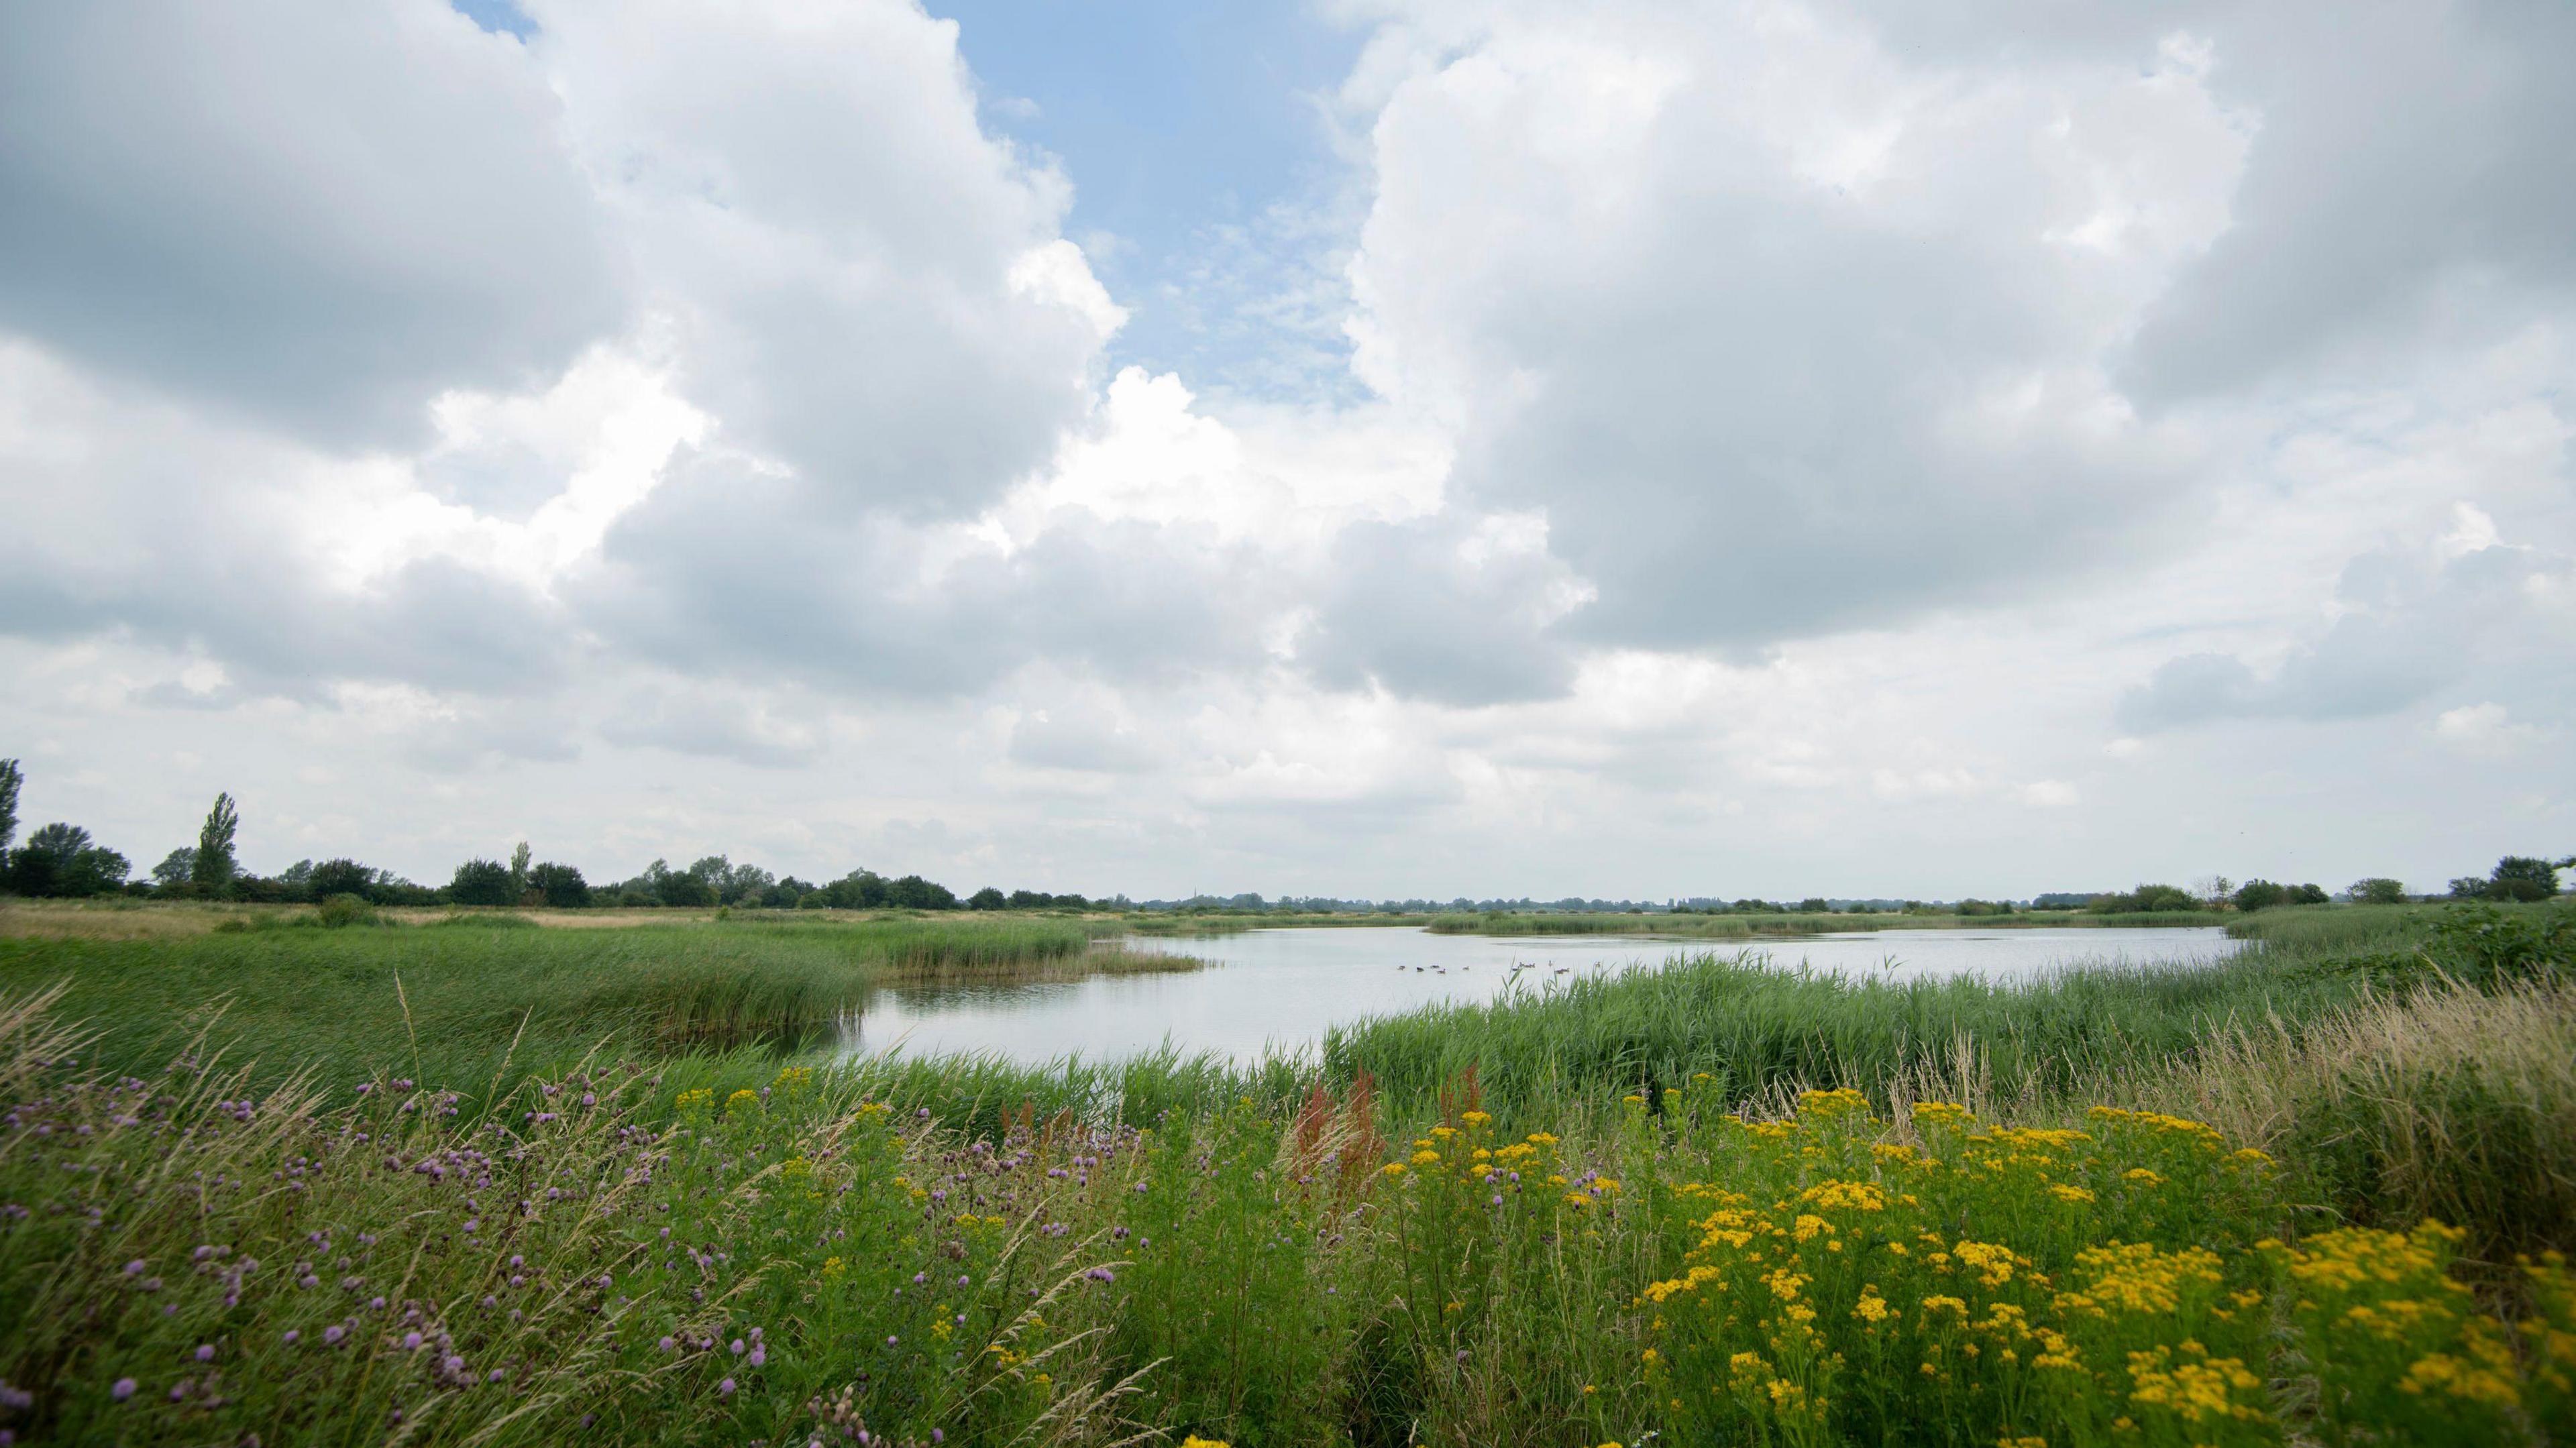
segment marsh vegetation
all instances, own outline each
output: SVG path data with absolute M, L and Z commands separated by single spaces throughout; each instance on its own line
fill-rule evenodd
M 2037 982 L 1849 982 L 1762 965 L 1733 949 L 1354 1026 L 1308 1055 L 1242 1062 L 1172 1053 L 1074 1066 L 949 1059 L 814 1060 L 808 1027 L 891 973 L 1084 969 L 1092 931 L 1064 919 L 715 922 L 567 931 L 471 914 L 452 923 L 253 926 L 158 938 L 20 937 L 0 943 L 0 1083 L 13 1110 L 0 1149 L 0 1422 L 25 1441 L 502 1442 L 1114 1442 L 1142 1432 L 1245 1444 L 1768 1442 L 2550 1442 L 2575 1429 L 2576 1293 L 2557 1258 L 2576 1235 L 2576 1042 L 2564 906 L 2267 910 L 2240 957 L 2183 969 L 2067 972 Z

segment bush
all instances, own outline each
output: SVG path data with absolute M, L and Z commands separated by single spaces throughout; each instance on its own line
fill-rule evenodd
M 344 928 L 354 926 L 370 926 L 380 923 L 380 918 L 374 906 L 361 896 L 351 893 L 341 893 L 325 898 L 313 918 L 322 928 Z
M 2403 904 L 2407 898 L 2402 882 L 2389 877 L 2367 877 L 2353 883 L 2346 892 L 2355 904 Z

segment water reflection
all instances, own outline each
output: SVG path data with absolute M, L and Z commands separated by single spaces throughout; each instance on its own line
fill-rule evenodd
M 1258 931 L 1215 938 L 1130 941 L 1133 950 L 1163 949 L 1204 959 L 1205 969 L 1011 982 L 948 982 L 880 987 L 844 1033 L 844 1049 L 861 1054 L 990 1053 L 1022 1062 L 1125 1057 L 1169 1045 L 1186 1053 L 1210 1051 L 1241 1059 L 1314 1044 L 1334 1025 L 1444 1000 L 1482 999 L 1703 950 L 1732 954 L 1747 944 L 1632 937 L 1507 938 L 1433 935 L 1416 928 L 1307 928 Z M 1912 978 L 1976 974 L 1996 981 L 2023 978 L 2074 965 L 2140 966 L 2221 958 L 2242 946 L 2215 928 L 2141 930 L 2071 929 L 1881 931 L 1750 943 L 1779 962 L 1856 977 Z

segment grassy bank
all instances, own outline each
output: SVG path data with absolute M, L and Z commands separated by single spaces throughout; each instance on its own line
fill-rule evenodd
M 1701 939 L 1753 939 L 1901 929 L 2134 928 L 2219 925 L 2228 918 L 2216 912 L 2192 910 L 2098 914 L 2086 912 L 2021 912 L 1980 916 L 1891 912 L 1839 914 L 1782 912 L 1711 915 L 1689 914 L 1564 913 L 1513 914 L 1496 912 L 1447 914 L 1432 917 L 1426 927 L 1434 933 L 1510 936 L 1585 935 L 1638 935 Z
M 64 983 L 63 1009 L 97 1028 L 96 1058 L 138 1072 L 156 1069 L 181 1049 L 253 1063 L 262 1082 L 307 1069 L 336 1084 L 397 1064 L 407 1076 L 449 1083 L 479 1099 L 493 1087 L 598 1050 L 671 1054 L 738 1050 L 790 1051 L 821 1040 L 876 981 L 1059 965 L 1081 958 L 1093 942 L 1080 922 L 1023 920 L 735 921 L 645 925 L 613 930 L 541 930 L 512 915 L 466 915 L 430 924 L 319 928 L 272 916 L 262 927 L 162 938 L 0 937 L 0 989 L 21 992 Z

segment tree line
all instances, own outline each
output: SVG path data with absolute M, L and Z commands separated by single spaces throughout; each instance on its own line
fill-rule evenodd
M 269 877 L 240 868 L 236 847 L 241 815 L 229 793 L 218 794 L 193 844 L 175 848 L 143 877 L 134 877 L 128 857 L 96 843 L 84 827 L 58 822 L 36 828 L 14 849 L 23 771 L 15 759 L 0 761 L 0 892 L 30 897 L 81 898 L 111 895 L 276 904 L 313 903 L 349 896 L 379 906 L 471 906 L 675 908 L 726 906 L 780 909 L 1038 910 L 1126 906 L 1125 898 L 1096 902 L 1076 894 L 985 887 L 962 899 L 951 889 L 913 873 L 890 878 L 863 867 L 827 883 L 810 883 L 716 854 L 677 870 L 660 858 L 629 880 L 594 885 L 575 864 L 534 860 L 529 844 L 520 843 L 507 861 L 478 857 L 461 863 L 445 886 L 424 885 L 349 857 L 301 860 Z
M 812 883 L 713 854 L 677 870 L 660 858 L 626 881 L 593 885 L 576 865 L 533 859 L 529 844 L 519 843 L 508 861 L 474 857 L 459 865 L 445 886 L 423 885 L 347 857 L 300 861 L 266 878 L 239 868 L 239 807 L 227 792 L 217 795 L 193 843 L 172 850 L 142 878 L 134 878 L 128 857 L 95 841 L 87 829 L 62 821 L 37 827 L 14 849 L 24 774 L 16 759 L 0 760 L 0 892 L 31 897 L 81 898 L 116 894 L 265 903 L 315 903 L 346 895 L 375 905 L 678 908 L 993 910 L 1098 909 L 1221 909 L 1232 911 L 1498 910 L 1752 914 L 1891 913 L 1997 915 L 2028 909 L 2118 914 L 2231 908 L 2246 912 L 2334 899 L 2319 885 L 2208 877 L 2192 887 L 2144 883 L 2127 892 L 2043 892 L 2025 905 L 1977 899 L 1946 902 L 1805 899 L 1795 903 L 1701 898 L 1665 903 L 1599 900 L 1377 901 L 1289 897 L 1274 903 L 1257 894 L 1146 902 L 986 887 L 964 897 L 915 873 L 889 878 L 862 867 L 828 882 Z M 2576 868 L 2576 857 L 2503 856 L 2489 874 L 2453 878 L 2446 898 L 2528 902 L 2555 897 L 2558 871 Z M 2400 903 L 2416 898 L 2394 877 L 2365 877 L 2340 893 L 2354 903 Z

